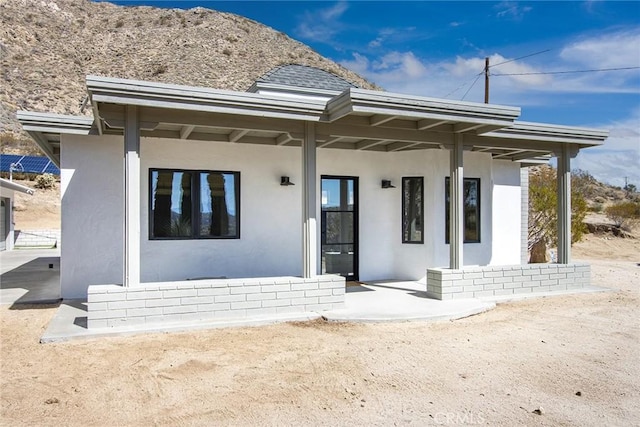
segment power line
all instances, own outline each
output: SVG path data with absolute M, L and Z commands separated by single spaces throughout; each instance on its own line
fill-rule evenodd
M 582 73 L 597 72 L 618 71 L 629 70 L 640 69 L 640 67 L 636 66 L 634 67 L 621 67 L 617 68 L 595 69 L 581 70 L 559 71 L 537 72 L 509 73 L 504 73 L 490 74 L 493 76 L 504 76 L 539 75 L 567 74 L 574 73 Z
M 471 89 L 475 84 L 481 75 L 486 74 L 489 68 L 492 68 L 504 64 L 526 58 L 540 54 L 545 53 L 550 51 L 552 49 L 548 49 L 541 51 L 522 56 L 514 59 L 507 60 L 497 64 L 489 66 L 484 69 L 480 73 L 476 74 L 472 84 L 462 98 L 463 101 Z M 447 98 L 468 84 L 470 80 L 463 83 L 455 89 L 445 95 L 444 98 Z
M 507 60 L 497 64 L 491 65 L 489 68 L 497 67 L 498 66 L 511 62 L 530 57 L 551 51 L 551 49 L 548 49 L 541 51 L 523 56 L 513 59 Z
M 471 82 L 471 79 L 463 83 L 455 89 L 450 92 L 443 97 L 444 99 L 448 98 L 448 97 L 464 87 L 465 86 Z M 483 73 L 480 73 L 476 75 L 476 79 L 477 81 L 477 76 L 481 75 Z
M 463 101 L 469 92 L 473 87 L 483 73 L 479 73 L 476 77 L 476 78 L 471 85 L 467 90 L 461 99 Z

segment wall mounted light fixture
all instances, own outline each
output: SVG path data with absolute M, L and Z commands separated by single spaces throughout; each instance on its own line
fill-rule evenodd
M 392 186 L 391 180 L 382 180 L 381 183 L 381 188 L 385 189 L 392 188 L 396 188 L 393 184 Z
M 280 185 L 283 186 L 287 186 L 296 185 L 292 182 L 291 182 L 289 177 L 287 176 L 281 176 L 281 180 Z

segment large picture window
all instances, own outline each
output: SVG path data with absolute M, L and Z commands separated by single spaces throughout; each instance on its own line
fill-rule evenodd
M 149 235 L 151 239 L 184 239 L 219 238 L 236 239 L 240 237 L 240 206 L 239 202 L 240 172 L 151 169 L 149 183 L 150 205 L 149 224 Z
M 424 181 L 422 177 L 402 177 L 402 223 L 403 243 L 424 243 L 424 194 L 423 185 Z
M 464 243 L 480 243 L 480 178 L 464 178 L 463 192 L 464 210 Z M 450 238 L 449 239 L 450 204 L 450 180 L 448 176 L 445 180 L 445 197 L 446 201 L 445 205 L 445 241 L 448 245 Z

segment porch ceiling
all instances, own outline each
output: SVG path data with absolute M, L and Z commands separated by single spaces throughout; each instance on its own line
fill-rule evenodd
M 564 144 L 573 144 L 575 149 L 602 144 L 607 135 L 604 131 L 533 123 L 516 123 L 520 108 L 452 101 L 351 88 L 326 101 L 319 99 L 304 100 L 252 93 L 224 91 L 137 81 L 88 76 L 87 85 L 95 117 L 94 130 L 101 134 L 124 134 L 126 105 L 137 105 L 142 136 L 223 143 L 243 143 L 279 146 L 300 146 L 304 138 L 305 122 L 315 122 L 317 148 L 326 148 L 386 152 L 396 152 L 425 149 L 447 149 L 453 145 L 457 135 L 462 135 L 465 150 L 489 153 L 496 159 L 523 161 L 545 158 L 558 152 Z M 59 133 L 89 133 L 90 119 L 71 116 L 39 115 L 34 123 L 33 113 L 20 113 L 19 119 L 49 157 L 58 159 Z

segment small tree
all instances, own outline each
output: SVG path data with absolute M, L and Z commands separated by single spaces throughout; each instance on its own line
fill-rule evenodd
M 616 226 L 625 230 L 629 231 L 639 223 L 640 223 L 640 203 L 636 202 L 628 201 L 626 202 L 622 202 L 606 207 L 605 212 L 606 216 L 614 222 Z
M 532 253 L 530 262 L 546 262 L 544 252 L 549 245 L 557 245 L 557 177 L 556 170 L 549 166 L 544 166 L 531 171 L 529 183 L 529 212 L 528 235 L 528 248 Z M 571 223 L 572 243 L 579 241 L 585 230 L 584 219 L 587 213 L 587 203 L 580 193 L 572 189 L 571 198 Z

